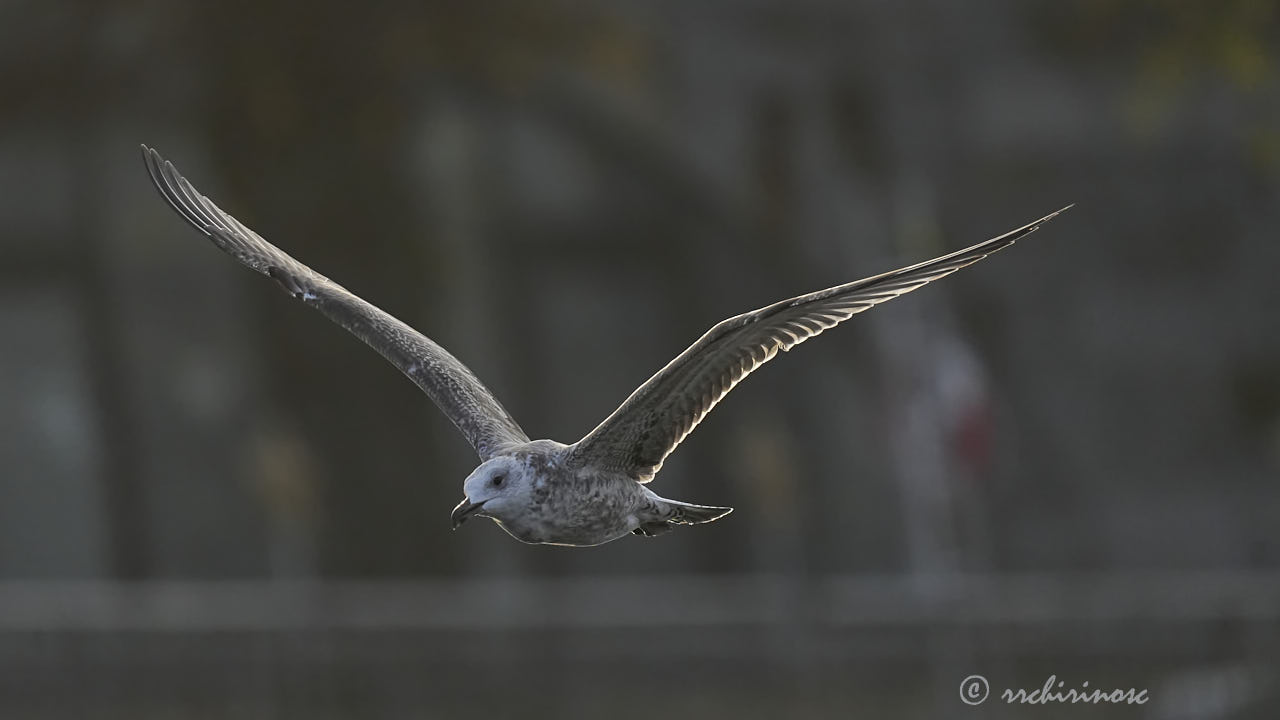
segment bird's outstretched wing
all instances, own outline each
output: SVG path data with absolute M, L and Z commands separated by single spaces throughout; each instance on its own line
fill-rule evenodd
M 154 150 L 144 145 L 142 149 L 149 175 L 164 199 L 188 222 L 212 239 L 214 244 L 246 266 L 279 282 L 293 297 L 314 308 L 364 341 L 416 383 L 461 431 L 483 460 L 511 445 L 529 442 L 528 437 L 495 397 L 465 365 L 432 340 L 301 263 L 268 242 L 202 195 Z
M 569 462 L 627 473 L 641 483 L 650 481 L 670 453 L 738 382 L 782 351 L 787 350 L 858 313 L 948 275 L 1014 243 L 1071 206 L 1034 222 L 969 248 L 919 264 L 782 301 L 720 322 L 641 386 L 603 422 L 570 449 Z

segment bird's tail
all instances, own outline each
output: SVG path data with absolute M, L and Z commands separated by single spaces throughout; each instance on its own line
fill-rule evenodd
M 706 506 L 667 500 L 674 513 L 668 522 L 683 524 L 699 524 L 714 521 L 732 512 L 733 508 L 727 507 Z

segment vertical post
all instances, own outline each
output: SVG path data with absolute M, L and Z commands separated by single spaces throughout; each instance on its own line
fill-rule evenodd
M 137 423 L 130 405 L 129 381 L 120 340 L 119 302 L 110 284 L 110 268 L 102 237 L 101 185 L 96 160 L 98 149 L 102 85 L 97 78 L 98 57 L 93 33 L 99 26 L 101 10 L 87 10 L 79 14 L 76 66 L 80 67 L 78 88 L 64 98 L 76 108 L 67 108 L 74 150 L 64 160 L 77 165 L 70 173 L 74 213 L 71 225 L 77 247 L 68 260 L 80 313 L 88 357 L 87 366 L 97 427 L 101 438 L 101 475 L 109 546 L 108 560 L 111 576 L 122 579 L 138 579 L 148 574 L 147 521 L 144 509 L 144 493 L 135 437 Z

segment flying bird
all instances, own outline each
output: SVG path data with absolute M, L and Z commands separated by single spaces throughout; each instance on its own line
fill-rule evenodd
M 1005 234 L 936 259 L 782 301 L 721 321 L 633 392 L 613 413 L 583 438 L 569 445 L 550 440 L 531 440 L 491 392 L 463 363 L 430 339 L 283 252 L 224 211 L 197 190 L 154 150 L 142 145 L 146 167 L 159 193 L 180 216 L 246 267 L 273 279 L 297 300 L 316 309 L 369 345 L 407 376 L 450 418 L 482 460 L 463 482 L 464 497 L 450 515 L 455 529 L 472 516 L 490 518 L 516 539 L 526 543 L 583 546 L 599 545 L 627 535 L 658 536 L 679 525 L 708 523 L 729 514 L 733 508 L 692 504 L 663 498 L 646 487 L 663 465 L 664 460 L 735 385 L 777 355 L 873 306 L 912 291 L 1013 244 L 1071 206 Z

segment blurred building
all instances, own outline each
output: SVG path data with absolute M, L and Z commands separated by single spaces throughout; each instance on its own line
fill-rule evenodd
M 994 695 L 1046 682 L 1149 689 L 1148 705 L 1089 708 L 1100 717 L 1247 718 L 1274 716 L 1280 603 L 1280 333 L 1275 322 L 1280 132 L 1280 10 L 1272 3 L 1013 3 L 666 2 L 423 4 L 186 7 L 147 2 L 0 2 L 0 693 L 0 718 L 540 716 L 945 717 L 971 712 L 956 690 L 974 672 L 991 679 L 987 716 L 1023 717 Z M 527 547 L 484 525 L 449 533 L 447 516 L 475 457 L 431 403 L 374 353 L 203 243 L 154 196 L 138 158 L 137 143 L 153 144 L 228 211 L 305 262 L 443 343 L 490 385 L 533 437 L 576 440 L 715 321 L 778 299 L 932 257 L 1008 230 L 1073 201 L 1077 207 L 1010 251 L 857 319 L 752 376 L 678 450 L 657 480 L 664 495 L 738 507 L 724 523 L 582 551 Z M 1054 718 L 1077 709 L 1050 705 L 1032 710 Z

